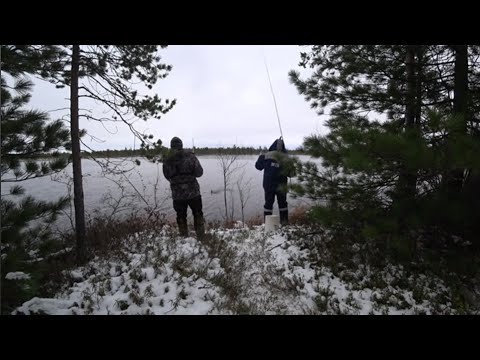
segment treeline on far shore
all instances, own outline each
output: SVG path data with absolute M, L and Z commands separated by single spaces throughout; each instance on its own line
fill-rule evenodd
M 197 155 L 218 155 L 222 154 L 241 155 L 257 155 L 263 152 L 268 152 L 268 147 L 237 147 L 235 146 L 226 148 L 212 147 L 194 148 L 193 151 L 190 147 L 185 150 L 192 151 Z M 142 149 L 125 149 L 120 150 L 110 149 L 88 152 L 82 151 L 82 156 L 87 157 L 91 156 L 100 158 L 113 157 L 142 157 L 146 155 L 145 151 Z M 54 154 L 50 153 L 39 153 L 35 155 L 35 158 L 47 158 L 61 156 L 69 156 L 72 154 L 65 152 L 58 152 Z M 300 148 L 293 150 L 288 150 L 290 154 L 301 155 L 305 152 Z

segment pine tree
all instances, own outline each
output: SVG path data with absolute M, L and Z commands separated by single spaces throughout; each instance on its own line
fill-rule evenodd
M 59 46 L 49 45 L 1 45 L 1 55 L 0 59 L 2 72 L 5 72 L 16 78 L 28 74 L 40 76 L 44 78 L 50 77 L 62 70 L 65 65 L 64 61 L 65 53 Z
M 140 95 L 133 85 L 143 85 L 150 90 L 158 80 L 166 77 L 171 69 L 169 65 L 162 64 L 158 55 L 159 46 L 153 45 L 118 45 L 84 46 L 75 45 L 58 47 L 54 50 L 58 60 L 54 62 L 54 67 L 42 71 L 37 74 L 59 87 L 70 86 L 71 94 L 70 107 L 72 146 L 72 155 L 74 174 L 74 199 L 76 226 L 77 254 L 78 262 L 82 262 L 86 257 L 85 240 L 85 220 L 83 200 L 82 172 L 81 168 L 79 119 L 83 118 L 99 122 L 110 121 L 122 124 L 128 127 L 136 137 L 140 139 L 142 148 L 148 156 L 161 151 L 161 140 L 153 141 L 153 134 L 144 134 L 137 130 L 133 123 L 138 119 L 147 120 L 152 117 L 158 119 L 175 105 L 176 100 L 163 100 L 156 95 Z M 89 98 L 105 106 L 110 115 L 97 117 L 94 113 L 80 111 L 80 98 Z
M 457 135 L 452 131 L 457 107 L 452 95 L 455 91 L 458 74 L 455 53 L 450 46 L 355 45 L 351 46 L 313 46 L 311 52 L 302 54 L 301 66 L 313 68 L 313 73 L 307 80 L 301 80 L 298 72 L 290 72 L 291 81 L 319 113 L 329 108 L 331 116 L 327 122 L 330 132 L 324 136 L 310 136 L 303 143 L 307 152 L 322 159 L 322 171 L 312 164 L 299 164 L 299 183 L 293 187 L 297 194 L 329 200 L 329 207 L 315 209 L 314 214 L 327 225 L 350 229 L 353 233 L 391 240 L 405 252 L 415 251 L 415 244 L 406 240 L 417 238 L 411 233 L 424 228 L 427 223 L 432 228 L 439 225 L 442 217 L 453 217 L 447 206 L 432 213 L 432 205 L 440 199 L 442 178 L 459 164 L 477 169 L 478 163 L 471 154 L 477 152 L 478 142 L 473 141 L 470 130 Z M 478 98 L 468 95 L 469 106 L 466 111 L 472 119 L 479 116 L 468 109 L 478 109 Z M 478 71 L 478 65 L 474 60 L 475 52 L 470 50 L 469 76 Z M 447 137 L 461 141 L 454 151 L 446 145 L 459 142 L 445 141 Z M 454 154 L 447 160 L 447 154 Z
M 1 99 L 1 177 L 2 186 L 12 183 L 20 183 L 25 180 L 46 176 L 64 169 L 68 162 L 68 158 L 58 155 L 58 150 L 71 148 L 69 132 L 60 120 L 50 121 L 47 113 L 36 110 L 25 109 L 30 99 L 33 83 L 21 75 L 25 73 L 18 63 L 14 64 L 15 69 L 10 74 L 10 63 L 2 56 Z M 19 286 L 4 277 L 8 272 L 26 270 L 29 266 L 27 262 L 29 252 L 52 238 L 50 227 L 62 209 L 69 204 L 69 197 L 64 197 L 52 202 L 39 201 L 30 195 L 26 195 L 23 186 L 15 185 L 10 188 L 10 193 L 3 195 L 0 204 L 1 219 L 2 259 L 2 313 L 10 312 L 13 306 L 26 299 L 34 291 L 30 282 L 30 289 Z M 43 154 L 53 155 L 53 160 L 40 162 L 37 157 Z M 12 79 L 13 85 L 8 84 L 6 74 L 15 75 Z M 34 67 L 31 63 L 25 62 L 25 67 L 29 70 Z

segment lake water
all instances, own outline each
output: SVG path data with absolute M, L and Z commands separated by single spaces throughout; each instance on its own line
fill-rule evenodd
M 85 209 L 87 216 L 94 216 L 95 214 L 110 215 L 117 206 L 117 214 L 127 214 L 147 206 L 155 207 L 157 212 L 163 213 L 170 219 L 175 219 L 169 184 L 162 174 L 162 163 L 153 163 L 141 158 L 141 165 L 134 166 L 131 158 L 118 167 L 122 169 L 133 168 L 133 170 L 124 175 L 119 174 L 115 175 L 105 173 L 95 161 L 83 158 L 82 163 Z M 234 220 L 242 220 L 241 210 L 240 191 L 244 193 L 244 212 L 245 220 L 263 216 L 264 194 L 262 185 L 263 171 L 256 170 L 254 166 L 257 156 L 238 156 L 233 166 L 239 168 L 231 174 L 227 191 L 228 209 L 228 216 L 233 215 Z M 198 179 L 201 191 L 204 215 L 207 221 L 223 221 L 225 217 L 225 211 L 223 187 L 223 173 L 221 163 L 217 156 L 197 156 L 204 170 L 204 175 Z M 71 186 L 72 166 L 71 164 L 59 174 L 42 178 L 28 180 L 20 183 L 26 190 L 26 194 L 33 195 L 36 199 L 52 201 L 69 193 L 69 181 Z M 290 211 L 299 206 L 311 204 L 310 200 L 300 198 L 295 200 L 289 195 L 287 199 Z M 69 226 L 68 216 L 64 215 L 58 219 L 57 223 L 60 228 Z M 14 183 L 2 183 L 2 195 L 7 193 Z M 298 156 L 303 161 L 311 160 L 309 156 Z M 274 208 L 274 214 L 278 214 L 278 206 L 275 201 Z M 111 161 L 119 163 L 122 159 L 112 159 Z M 191 221 L 191 213 L 189 209 L 189 221 Z

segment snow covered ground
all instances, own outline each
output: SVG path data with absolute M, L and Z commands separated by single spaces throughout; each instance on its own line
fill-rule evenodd
M 383 269 L 374 271 L 370 266 L 362 264 L 361 257 L 352 259 L 354 266 L 330 268 L 322 257 L 310 251 L 315 242 L 322 242 L 321 236 L 314 239 L 298 237 L 298 229 L 288 227 L 277 232 L 265 235 L 263 226 L 257 226 L 250 229 L 241 228 L 222 230 L 211 230 L 212 238 L 207 246 L 192 237 L 182 239 L 172 235 L 173 229 L 166 227 L 157 233 L 140 233 L 126 239 L 116 253 L 106 258 L 97 258 L 84 266 L 67 273 L 68 282 L 54 298 L 33 298 L 15 310 L 12 314 L 48 314 L 57 315 L 110 314 L 146 314 L 169 315 L 201 314 L 457 314 L 452 302 L 451 290 L 438 278 L 421 274 L 413 274 L 398 266 L 387 265 Z M 362 247 L 356 244 L 351 251 L 362 252 Z

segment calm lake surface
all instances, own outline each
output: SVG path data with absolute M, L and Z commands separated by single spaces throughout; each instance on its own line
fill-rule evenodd
M 162 163 L 152 163 L 145 159 L 141 159 L 140 165 L 133 165 L 134 158 L 128 159 L 110 159 L 124 169 L 134 169 L 126 174 L 106 174 L 95 161 L 83 158 L 82 163 L 85 209 L 87 216 L 108 216 L 115 211 L 117 217 L 148 206 L 155 207 L 157 212 L 164 213 L 170 220 L 175 218 L 169 184 L 162 174 Z M 258 156 L 238 156 L 232 167 L 238 168 L 231 173 L 227 190 L 228 210 L 229 218 L 233 213 L 233 220 L 242 220 L 240 193 L 244 196 L 244 214 L 245 220 L 263 216 L 264 194 L 262 185 L 263 171 L 256 170 L 254 166 Z M 217 156 L 200 156 L 198 158 L 204 170 L 204 175 L 198 179 L 201 191 L 204 215 L 207 221 L 221 221 L 225 219 L 225 211 L 223 187 L 223 173 L 221 163 Z M 71 181 L 72 171 L 71 164 L 60 173 L 42 178 L 28 180 L 20 183 L 26 190 L 26 194 L 34 196 L 38 200 L 53 201 L 73 190 Z M 289 194 L 287 199 L 290 211 L 297 207 L 312 204 L 310 200 L 301 198 L 295 199 Z M 72 210 L 67 208 L 66 213 L 58 218 L 57 225 L 61 229 L 70 226 L 70 221 L 67 216 Z M 16 183 L 3 183 L 1 191 L 2 195 L 8 193 L 10 188 Z M 297 156 L 303 161 L 313 161 L 319 164 L 320 160 L 312 159 L 308 156 Z M 274 208 L 274 214 L 278 214 L 278 206 L 275 201 Z M 189 221 L 191 221 L 191 213 L 189 209 Z

